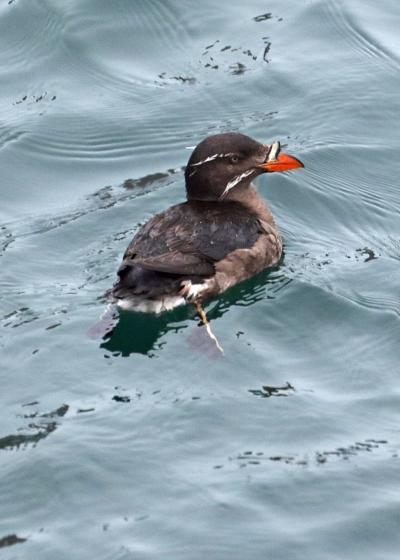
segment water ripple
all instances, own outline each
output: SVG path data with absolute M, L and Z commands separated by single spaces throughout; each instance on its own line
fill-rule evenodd
M 327 16 L 351 48 L 366 58 L 370 59 L 373 63 L 380 66 L 383 64 L 392 70 L 398 72 L 400 68 L 400 59 L 396 54 L 386 48 L 374 37 L 369 34 L 357 21 L 355 16 L 351 13 L 348 5 L 341 1 L 334 0 L 330 0 L 324 3 Z
M 2 52 L 2 56 L 6 57 L 8 62 L 14 72 L 18 69 L 22 70 L 27 68 L 28 61 L 37 65 L 54 56 L 54 49 L 57 44 L 65 24 L 63 20 L 52 7 L 49 2 L 40 2 L 34 0 L 25 8 L 29 13 L 27 18 L 23 18 L 13 17 L 17 15 L 10 13 L 5 17 L 8 22 L 8 28 L 2 34 L 4 38 L 1 42 Z
M 11 130 L 8 126 L 4 126 L 0 125 L 0 150 L 5 147 L 9 144 L 17 141 L 27 133 L 21 130 Z

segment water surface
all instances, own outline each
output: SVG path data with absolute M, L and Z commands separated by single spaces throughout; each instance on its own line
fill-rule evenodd
M 0 334 L 2 389 L 0 421 L 0 557 L 24 559 L 216 559 L 397 559 L 399 550 L 399 454 L 400 222 L 399 157 L 400 51 L 398 2 L 345 1 L 231 2 L 226 7 L 212 2 L 69 0 L 2 0 L 0 7 L 0 153 L 1 184 L 0 229 Z M 183 170 L 192 147 L 208 134 L 236 130 L 265 142 L 278 139 L 306 164 L 305 171 L 260 177 L 256 184 L 269 201 L 285 240 L 285 259 L 280 269 L 259 275 L 206 305 L 207 313 L 225 352 L 224 358 L 213 352 L 192 310 L 184 308 L 158 318 L 122 313 L 112 331 L 103 337 L 94 329 L 107 306 L 103 295 L 112 284 L 123 251 L 137 228 L 154 213 L 184 198 Z

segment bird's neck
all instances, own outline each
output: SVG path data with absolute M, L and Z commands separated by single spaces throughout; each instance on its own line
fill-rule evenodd
M 238 202 L 244 206 L 253 213 L 257 215 L 259 218 L 270 223 L 274 223 L 272 215 L 267 205 L 254 186 L 250 185 L 244 189 L 238 188 L 233 189 L 225 199 Z

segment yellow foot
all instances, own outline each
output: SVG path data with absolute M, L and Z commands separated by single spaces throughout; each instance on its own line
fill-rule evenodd
M 193 304 L 199 317 L 206 328 L 206 330 L 209 336 L 214 342 L 219 351 L 224 355 L 224 351 L 215 335 L 213 333 L 211 329 L 210 324 L 207 318 L 204 310 L 199 302 L 194 302 Z

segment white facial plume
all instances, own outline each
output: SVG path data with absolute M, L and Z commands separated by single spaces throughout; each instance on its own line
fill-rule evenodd
M 228 183 L 225 188 L 223 192 L 220 196 L 220 200 L 224 199 L 232 188 L 233 188 L 237 185 L 245 178 L 251 175 L 256 170 L 252 169 L 251 169 L 246 171 L 241 174 L 236 176 L 230 181 Z

